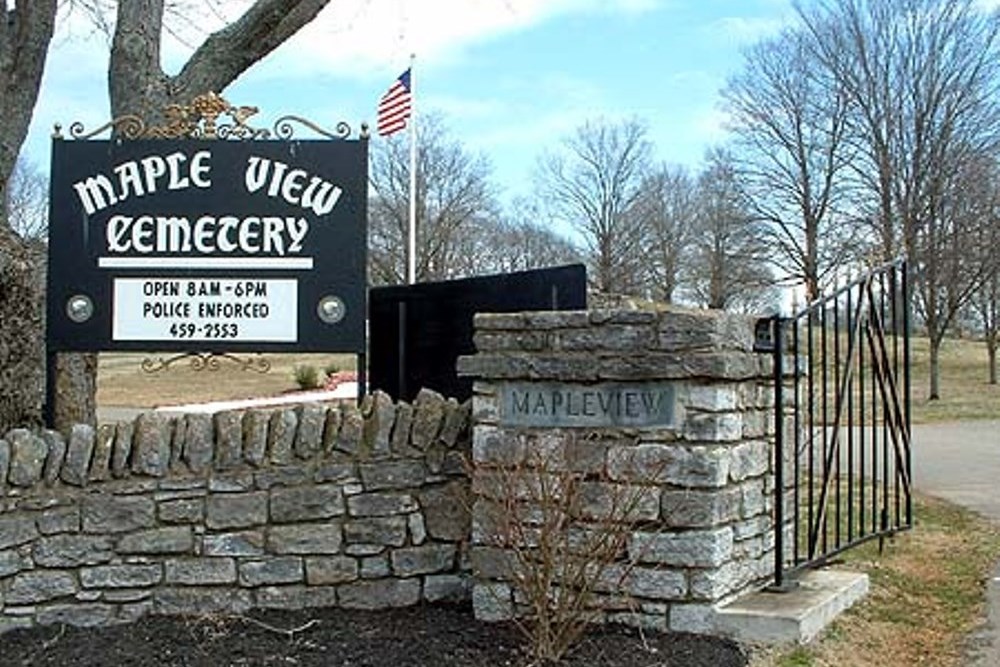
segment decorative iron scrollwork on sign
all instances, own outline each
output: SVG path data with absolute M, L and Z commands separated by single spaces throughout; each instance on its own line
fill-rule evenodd
M 216 371 L 220 370 L 222 360 L 234 363 L 244 371 L 252 371 L 260 373 L 267 373 L 271 368 L 271 362 L 261 355 L 255 355 L 244 359 L 229 353 L 192 352 L 175 355 L 171 357 L 155 359 L 147 358 L 142 361 L 141 366 L 143 371 L 150 374 L 159 372 L 168 368 L 179 361 L 189 360 L 191 369 L 195 371 L 201 371 L 205 370 Z
M 300 124 L 320 136 L 331 139 L 348 139 L 352 133 L 351 125 L 342 121 L 337 123 L 333 131 L 327 130 L 308 120 L 294 115 L 286 115 L 276 120 L 273 130 L 252 127 L 246 122 L 260 111 L 256 106 L 234 106 L 221 96 L 212 91 L 196 97 L 188 104 L 169 104 L 163 110 L 164 124 L 149 126 L 139 115 L 127 115 L 114 119 L 89 132 L 81 122 L 71 123 L 69 130 L 70 138 L 78 140 L 92 139 L 110 130 L 113 135 L 129 140 L 154 138 L 175 139 L 187 138 L 200 139 L 270 139 L 272 135 L 280 139 L 294 139 L 294 123 Z M 62 138 L 62 126 L 56 123 L 53 134 L 54 138 Z M 368 138 L 369 133 L 367 124 L 361 124 L 361 138 Z

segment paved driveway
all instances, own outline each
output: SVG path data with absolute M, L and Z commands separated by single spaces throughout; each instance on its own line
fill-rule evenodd
M 915 488 L 921 492 L 937 496 L 975 510 L 1000 523 L 1000 420 L 913 426 L 912 456 Z M 969 662 L 969 667 L 995 667 L 1000 665 L 1000 565 L 990 581 L 988 596 L 990 607 L 988 624 L 976 635 Z

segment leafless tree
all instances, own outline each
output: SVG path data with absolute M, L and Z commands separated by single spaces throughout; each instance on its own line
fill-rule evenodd
M 916 295 L 930 339 L 930 399 L 940 397 L 938 354 L 944 335 L 960 308 L 974 293 L 983 273 L 958 269 L 973 248 L 960 245 L 972 239 L 966 215 L 976 205 L 960 201 L 969 192 L 955 181 L 981 158 L 996 155 L 1000 122 L 1000 14 L 983 12 L 973 0 L 823 0 L 799 10 L 819 54 L 817 65 L 830 70 L 849 100 L 848 135 L 861 160 L 852 163 L 855 181 L 867 192 L 857 203 L 874 223 L 883 260 L 905 252 L 915 270 Z
M 516 199 L 511 206 L 512 210 L 500 219 L 483 220 L 469 240 L 474 242 L 476 250 L 468 253 L 469 260 L 468 275 L 480 273 L 500 273 L 563 265 L 581 261 L 579 250 L 567 239 L 558 234 L 545 224 L 536 207 L 523 199 Z
M 636 119 L 618 122 L 601 119 L 587 122 L 562 142 L 558 150 L 544 154 L 539 162 L 538 172 L 539 196 L 554 221 L 569 225 L 578 231 L 586 248 L 587 260 L 591 266 L 590 279 L 596 291 L 629 294 L 641 290 L 642 260 L 647 241 L 647 231 L 634 214 L 642 183 L 648 169 L 651 149 L 644 125 Z
M 9 226 L 23 240 L 42 241 L 47 237 L 48 215 L 48 185 L 46 177 L 34 166 L 21 157 L 17 161 L 8 181 L 6 192 L 6 209 Z
M 729 81 L 723 93 L 735 139 L 741 179 L 754 214 L 765 223 L 777 267 L 793 283 L 804 284 L 808 301 L 818 297 L 822 283 L 857 245 L 843 213 L 841 201 L 846 193 L 846 179 L 840 177 L 853 156 L 845 138 L 848 110 L 847 96 L 835 76 L 816 66 L 810 34 L 800 30 L 787 30 L 746 50 L 743 69 Z
M 490 180 L 492 168 L 484 156 L 472 154 L 459 142 L 448 137 L 442 116 L 425 115 L 418 124 L 416 217 L 417 235 L 416 275 L 419 281 L 452 278 L 465 272 L 460 266 L 468 251 L 464 241 L 482 221 L 499 218 L 499 209 Z M 373 143 L 371 159 L 370 244 L 372 283 L 391 285 L 405 280 L 409 191 L 409 141 L 403 133 Z
M 644 178 L 632 215 L 648 233 L 645 279 L 647 291 L 652 298 L 668 303 L 673 301 L 685 270 L 685 264 L 689 257 L 698 210 L 697 184 L 685 169 L 662 164 Z
M 767 263 L 767 250 L 762 231 L 752 215 L 740 184 L 731 153 L 722 149 L 714 149 L 709 153 L 706 167 L 699 177 L 692 260 L 688 267 L 687 290 L 697 303 L 708 308 L 750 310 L 764 308 L 773 301 L 772 287 L 774 280 Z

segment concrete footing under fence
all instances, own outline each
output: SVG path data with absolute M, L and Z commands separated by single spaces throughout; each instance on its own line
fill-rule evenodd
M 757 644 L 804 643 L 812 640 L 840 614 L 865 596 L 870 588 L 867 574 L 830 570 L 817 570 L 802 573 L 789 590 L 780 592 L 765 590 L 745 595 L 717 610 L 714 617 L 715 631 L 743 642 Z

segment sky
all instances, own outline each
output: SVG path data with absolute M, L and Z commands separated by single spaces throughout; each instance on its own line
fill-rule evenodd
M 489 160 L 503 201 L 533 193 L 532 177 L 541 152 L 553 149 L 587 120 L 637 118 L 646 124 L 656 160 L 697 169 L 707 149 L 724 139 L 725 114 L 719 103 L 719 90 L 742 65 L 741 49 L 795 22 L 791 0 L 333 0 L 315 21 L 222 92 L 230 104 L 259 106 L 256 126 L 270 127 L 279 116 L 297 114 L 330 129 L 339 121 L 374 124 L 377 100 L 415 55 L 413 80 L 417 119 L 429 112 L 441 115 L 450 137 Z M 79 121 L 94 129 L 108 119 L 106 76 L 108 53 L 107 38 L 76 16 L 59 24 L 24 154 L 38 168 L 47 173 L 52 124 Z M 204 36 L 241 12 L 250 0 L 222 0 L 219 14 L 193 15 L 175 27 L 181 39 L 168 39 L 164 55 L 166 69 L 174 73 Z

